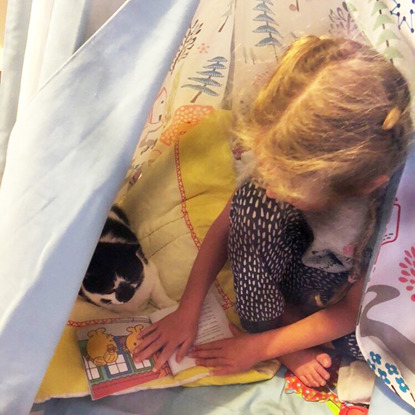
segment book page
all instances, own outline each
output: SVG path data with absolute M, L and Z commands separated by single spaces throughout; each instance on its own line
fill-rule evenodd
M 111 321 L 103 319 L 101 323 L 97 320 L 78 329 L 76 333 L 84 367 L 87 377 L 92 399 L 97 399 L 121 392 L 170 374 L 170 369 L 166 366 L 158 373 L 153 372 L 156 356 L 150 358 L 138 363 L 133 360 L 133 353 L 139 342 L 137 338 L 140 331 L 151 324 L 147 316 Z
M 213 341 L 232 337 L 232 334 L 229 328 L 229 324 L 224 311 L 212 292 L 209 291 L 206 297 L 202 308 L 200 317 L 198 331 L 195 341 L 195 345 L 203 344 Z M 176 362 L 176 356 L 177 352 L 174 352 L 168 361 L 173 374 L 186 369 L 196 366 L 195 359 L 186 356 L 180 363 Z M 176 310 L 178 306 L 175 306 L 155 312 L 150 315 L 151 320 L 153 323 L 160 320 L 167 315 Z

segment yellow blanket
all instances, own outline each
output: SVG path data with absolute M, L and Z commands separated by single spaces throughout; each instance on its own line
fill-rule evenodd
M 228 138 L 229 113 L 225 111 L 217 111 L 179 139 L 151 165 L 128 193 L 122 204 L 139 239 L 144 251 L 157 265 L 162 283 L 170 297 L 179 300 L 199 246 L 211 223 L 221 211 L 234 190 L 235 180 L 232 155 Z M 120 316 L 80 300 L 77 300 L 39 391 L 36 401 L 40 402 L 53 397 L 74 397 L 90 394 L 75 336 L 75 329 L 87 321 L 116 318 Z M 244 374 L 217 377 L 207 376 L 185 386 L 215 385 L 253 382 L 271 378 L 280 367 L 277 361 L 269 361 Z M 228 266 L 224 266 L 215 283 L 216 293 L 231 322 L 239 324 L 233 308 L 234 295 L 232 284 L 232 276 Z M 177 375 L 179 376 L 155 380 L 148 384 L 141 385 L 136 389 L 170 387 L 186 383 L 199 369 Z M 143 315 L 155 310 L 150 305 Z

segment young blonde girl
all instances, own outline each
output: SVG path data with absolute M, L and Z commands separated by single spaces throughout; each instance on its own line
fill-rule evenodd
M 292 370 L 309 386 L 324 385 L 329 376 L 330 357 L 319 346 L 332 341 L 336 348 L 357 358 L 360 354 L 354 335 L 354 331 L 362 292 L 365 263 L 362 252 L 373 229 L 377 198 L 393 174 L 405 161 L 411 124 L 409 113 L 409 91 L 404 78 L 394 66 L 369 47 L 350 40 L 325 37 L 306 36 L 296 41 L 288 48 L 272 78 L 253 104 L 248 117 L 238 117 L 234 131 L 256 157 L 256 168 L 251 180 L 238 188 L 207 234 L 192 268 L 186 288 L 177 311 L 141 333 L 143 340 L 136 352 L 136 360 L 141 360 L 162 349 L 156 369 L 178 348 L 178 361 L 190 351 L 196 334 L 198 320 L 205 294 L 228 258 L 233 271 L 236 296 L 236 309 L 245 330 L 233 338 L 196 347 L 188 354 L 197 359 L 198 364 L 214 368 L 212 374 L 224 374 L 244 371 L 261 361 L 277 357 Z

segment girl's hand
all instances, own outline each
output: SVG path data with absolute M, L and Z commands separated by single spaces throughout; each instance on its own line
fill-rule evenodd
M 195 347 L 189 356 L 196 359 L 197 365 L 215 368 L 211 371 L 211 375 L 221 375 L 239 373 L 251 369 L 254 365 L 262 360 L 260 356 L 260 345 L 257 340 L 255 335 L 244 333 L 240 331 L 234 326 L 230 325 L 231 330 L 235 337 L 233 338 L 208 343 Z
M 152 325 L 140 332 L 139 338 L 141 342 L 134 351 L 134 362 L 140 362 L 148 358 L 158 351 L 162 349 L 162 351 L 152 371 L 158 371 L 177 348 L 179 348 L 176 359 L 179 362 L 186 356 L 194 341 L 197 333 L 198 324 L 198 317 L 184 311 L 182 312 L 178 309 Z

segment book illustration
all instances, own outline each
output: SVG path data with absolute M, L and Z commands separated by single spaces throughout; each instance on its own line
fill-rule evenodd
M 116 361 L 118 357 L 118 351 L 117 346 L 112 335 L 105 333 L 107 329 L 103 328 L 99 328 L 99 329 L 88 332 L 89 339 L 86 345 L 86 352 L 89 358 L 95 366 L 103 366 L 109 363 L 112 363 Z
M 126 346 L 131 355 L 135 354 L 134 353 L 134 349 L 139 345 L 139 341 L 138 336 L 140 332 L 144 327 L 144 326 L 140 324 L 134 327 L 128 327 L 127 330 L 130 334 L 126 339 Z
M 156 379 L 170 374 L 169 366 L 165 365 L 160 372 L 156 373 L 152 371 L 155 365 L 157 354 L 143 362 L 135 363 L 133 357 L 133 352 L 139 341 L 137 338 L 138 332 L 151 323 L 139 318 L 127 321 L 121 320 L 113 323 L 98 325 L 82 328 L 77 331 L 78 342 L 91 393 L 92 399 L 98 399 Z
M 205 368 L 197 368 L 194 358 L 185 357 L 180 363 L 176 362 L 176 352 L 172 355 L 159 372 L 152 371 L 161 352 L 141 362 L 134 362 L 134 351 L 139 343 L 138 334 L 146 327 L 159 320 L 176 309 L 177 305 L 157 311 L 148 316 L 140 316 L 108 323 L 96 324 L 79 328 L 77 332 L 78 343 L 92 398 L 97 399 L 110 395 L 128 392 L 139 386 L 158 379 L 170 377 L 172 379 L 171 386 L 177 386 L 174 382 L 174 376 L 181 372 L 180 384 L 187 383 L 204 376 L 208 375 L 209 371 Z M 212 293 L 208 295 L 202 309 L 195 345 L 225 338 L 232 336 L 225 313 Z M 186 378 L 187 369 L 193 370 Z
M 103 366 L 117 361 L 119 353 L 118 351 L 118 347 L 113 335 L 106 333 L 106 328 L 101 327 L 99 328 L 88 332 L 88 338 L 86 345 L 86 354 L 90 361 L 96 366 Z M 133 327 L 127 327 L 127 332 L 131 333 L 125 338 L 125 349 L 129 351 L 132 356 L 134 351 L 134 350 L 139 344 L 138 336 L 140 332 L 144 327 L 141 323 Z

